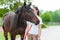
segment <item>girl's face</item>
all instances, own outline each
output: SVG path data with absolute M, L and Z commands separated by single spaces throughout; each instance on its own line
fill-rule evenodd
M 38 11 L 38 9 L 37 11 L 34 7 L 33 10 L 35 14 L 36 16 Z

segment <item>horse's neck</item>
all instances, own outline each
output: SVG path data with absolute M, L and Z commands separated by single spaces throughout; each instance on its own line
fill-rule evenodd
M 24 25 L 25 24 L 25 20 L 23 19 L 19 19 L 18 23 L 17 21 L 18 25 L 21 25 L 22 27 L 22 23 Z
M 22 15 L 19 15 L 19 16 L 17 20 L 17 25 L 21 25 L 24 24 L 25 21 Z
M 14 21 L 15 19 L 14 24 L 16 24 L 16 26 L 18 26 L 27 25 L 26 21 L 23 16 L 22 14 L 18 14 L 20 15 L 15 15 Z

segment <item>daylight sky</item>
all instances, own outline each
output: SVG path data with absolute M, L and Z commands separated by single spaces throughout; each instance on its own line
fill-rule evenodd
M 60 0 L 33 0 L 32 3 L 32 4 L 36 5 L 41 11 L 41 9 L 45 11 L 47 10 L 50 11 L 48 10 L 54 11 L 60 9 Z
M 33 0 L 32 4 L 33 3 L 35 5 L 41 10 L 41 9 L 45 11 L 47 10 L 49 10 L 47 11 L 52 10 L 52 11 L 60 9 L 60 0 Z

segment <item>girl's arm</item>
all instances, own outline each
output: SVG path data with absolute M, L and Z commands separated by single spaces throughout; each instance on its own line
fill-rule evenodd
M 32 26 L 31 24 L 31 26 L 27 26 L 24 37 L 25 40 L 27 38 L 25 37 L 29 34 L 28 33 L 30 30 Z
M 25 40 L 28 33 L 27 30 L 28 30 L 28 26 L 27 25 L 24 36 L 24 40 Z
M 41 36 L 41 35 L 42 27 L 41 29 L 42 25 L 43 24 L 39 24 L 38 31 L 38 40 L 40 40 Z

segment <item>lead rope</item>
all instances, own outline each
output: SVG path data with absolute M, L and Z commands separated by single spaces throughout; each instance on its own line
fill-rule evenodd
M 26 40 L 26 35 L 27 37 L 28 33 L 30 30 L 32 26 L 31 24 L 31 26 L 27 28 L 27 31 L 25 35 L 24 36 L 24 40 Z

